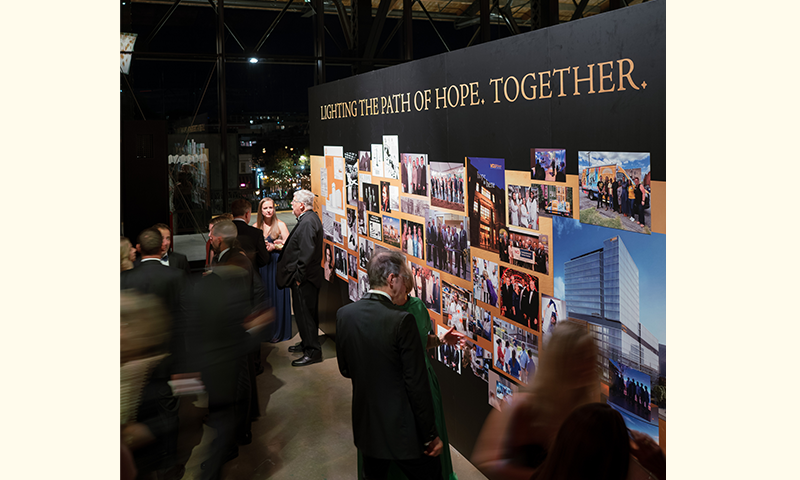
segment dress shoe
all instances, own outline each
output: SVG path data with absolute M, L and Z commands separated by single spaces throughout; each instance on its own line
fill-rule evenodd
M 315 363 L 319 363 L 322 361 L 322 357 L 321 353 L 320 353 L 312 357 L 305 355 L 301 358 L 293 361 L 291 366 L 305 366 L 310 365 Z
M 288 350 L 291 353 L 301 353 L 303 352 L 303 348 L 301 342 L 289 347 Z

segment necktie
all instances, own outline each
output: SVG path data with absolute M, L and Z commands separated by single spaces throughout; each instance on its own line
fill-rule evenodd
M 168 254 L 163 255 L 160 260 L 163 265 L 168 266 L 169 266 Z

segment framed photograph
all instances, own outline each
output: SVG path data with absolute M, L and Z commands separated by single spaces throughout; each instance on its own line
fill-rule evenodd
M 538 200 L 540 193 L 538 189 L 528 186 L 508 185 L 508 225 L 523 228 L 534 230 L 539 230 L 539 204 Z
M 456 285 L 455 286 L 443 280 L 442 285 L 442 319 L 445 325 L 449 327 L 455 327 L 457 331 L 465 335 L 469 334 L 467 328 L 471 321 L 472 292 Z
M 557 323 L 567 320 L 566 309 L 566 305 L 564 300 L 552 297 L 548 295 L 541 294 L 541 321 L 543 342 L 544 346 L 549 340 Z
M 369 224 L 369 237 L 375 240 L 379 241 L 383 241 L 382 234 L 382 224 L 380 215 L 374 215 L 368 212 Z
M 358 154 L 359 161 L 358 162 L 358 170 L 360 171 L 371 172 L 371 151 L 359 151 Z
M 650 203 L 650 153 L 580 151 L 578 155 L 580 208 L 580 222 L 583 223 L 647 234 L 651 234 Z
M 399 179 L 399 139 L 397 135 L 383 135 L 383 159 L 384 177 L 394 179 Z
M 470 237 L 473 246 L 496 253 L 498 252 L 499 229 L 505 225 L 506 206 L 505 183 L 505 159 L 467 157 L 468 198 L 470 226 Z
M 372 144 L 371 147 L 372 175 L 380 177 L 384 177 L 383 158 L 383 144 Z
M 412 273 L 414 287 L 412 290 L 411 295 L 421 299 L 428 309 L 438 314 L 441 314 L 441 291 L 440 276 L 438 272 L 432 270 L 412 262 L 408 262 Z
M 559 182 L 566 182 L 566 149 L 561 149 L 544 148 L 540 149 L 531 149 L 531 180 L 539 180 Z
M 425 239 L 424 228 L 422 224 L 403 219 L 401 222 L 401 228 L 402 232 L 401 237 L 401 248 L 404 253 L 420 259 L 424 259 Z
M 347 281 L 347 254 L 345 250 L 337 246 L 334 246 L 334 259 L 335 271 L 336 275 L 343 279 L 343 280 Z
M 357 216 L 357 211 L 352 208 L 347 208 L 347 229 L 348 235 L 347 248 L 352 251 L 357 251 L 357 239 L 358 235 Z
M 380 213 L 379 205 L 380 203 L 380 199 L 379 186 L 374 184 L 366 183 L 362 183 L 362 199 L 364 200 L 367 210 L 368 210 L 374 213 Z
M 470 279 L 469 265 L 470 261 L 470 238 L 469 234 L 470 220 L 466 216 L 429 209 L 425 221 L 425 233 L 427 238 L 426 251 L 426 264 L 439 270 L 466 280 Z
M 530 234 L 524 231 L 510 228 L 500 230 L 500 249 L 499 256 L 501 261 L 523 268 L 548 275 L 550 270 L 549 265 L 548 235 Z
M 473 292 L 475 300 L 480 301 L 493 307 L 499 307 L 498 302 L 499 267 L 496 263 L 474 256 L 472 257 L 473 271 Z
M 413 154 L 405 153 L 401 155 L 400 175 L 403 194 L 411 195 L 428 196 L 428 173 L 429 171 L 427 154 Z
M 451 210 L 461 213 L 464 213 L 466 191 L 464 175 L 465 171 L 464 163 L 440 162 L 430 161 L 430 201 L 432 206 L 437 208 Z
M 400 223 L 399 219 L 385 215 L 382 217 L 383 225 L 383 242 L 400 249 Z
M 381 201 L 380 206 L 381 211 L 387 213 L 391 213 L 391 208 L 389 191 L 390 187 L 389 182 L 381 181 L 380 184 L 380 197 Z
M 501 266 L 500 271 L 501 280 L 500 293 L 500 306 L 502 316 L 535 331 L 539 331 L 539 306 L 540 302 L 539 281 L 537 277 L 525 272 Z

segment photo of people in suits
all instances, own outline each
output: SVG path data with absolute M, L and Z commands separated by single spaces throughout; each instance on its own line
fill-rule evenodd
M 464 212 L 466 190 L 465 186 L 464 171 L 465 173 L 464 163 L 444 162 L 440 162 L 430 161 L 430 197 L 431 205 L 438 208 L 453 210 L 462 213 Z
M 502 316 L 524 326 L 539 332 L 539 279 L 533 275 L 517 270 L 500 266 L 501 283 L 500 292 L 500 308 Z
M 345 250 L 337 246 L 334 246 L 334 259 L 335 271 L 336 275 L 346 281 L 347 279 L 347 254 Z
M 404 194 L 426 196 L 428 195 L 428 158 L 427 154 L 413 154 L 405 153 L 401 155 L 401 166 L 400 164 L 402 190 Z
M 440 300 L 441 294 L 440 273 L 410 262 L 409 262 L 409 266 L 412 272 L 413 282 L 413 288 L 410 294 L 411 295 L 421 299 L 427 308 L 437 314 L 441 314 Z
M 469 267 L 470 261 L 470 239 L 469 235 L 470 219 L 465 216 L 429 209 L 425 219 L 425 232 L 427 240 L 425 255 L 427 265 L 468 281 L 470 277 Z
M 362 183 L 362 198 L 365 203 L 367 210 L 376 213 L 380 213 L 380 209 L 379 206 L 380 202 L 380 198 L 379 185 L 368 183 Z
M 500 260 L 518 267 L 529 269 L 544 274 L 549 274 L 548 235 L 542 235 L 530 234 L 509 228 L 500 230 Z
M 561 182 L 566 182 L 566 149 L 531 149 L 531 180 L 539 180 Z
M 640 371 L 609 359 L 609 368 L 610 380 L 608 401 L 649 422 L 652 416 L 651 404 L 652 388 L 650 376 Z
M 462 373 L 461 369 L 462 361 L 462 351 L 456 346 L 452 346 L 447 344 L 443 344 L 436 348 L 435 351 L 436 359 L 458 374 Z M 441 326 L 442 325 L 437 325 L 437 335 L 441 337 L 448 329 Z

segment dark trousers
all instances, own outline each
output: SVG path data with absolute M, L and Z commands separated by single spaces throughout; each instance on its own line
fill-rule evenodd
M 382 480 L 387 478 L 390 465 L 394 462 L 410 480 L 440 480 L 442 476 L 441 471 L 441 462 L 439 457 L 430 457 L 424 455 L 418 459 L 402 460 L 378 459 L 363 455 L 363 480 Z
M 236 433 L 242 420 L 243 406 L 239 401 L 243 393 L 241 389 L 241 378 L 247 371 L 247 360 L 243 357 L 236 359 L 217 363 L 206 368 L 202 373 L 202 378 L 208 393 L 208 405 L 209 413 L 207 424 L 217 430 L 217 436 L 212 442 L 209 449 L 209 454 L 201 475 L 201 480 L 215 480 L 220 478 L 222 465 L 238 450 L 236 442 Z
M 318 332 L 319 321 L 318 314 L 318 299 L 319 289 L 309 282 L 304 282 L 299 286 L 294 283 L 291 287 L 292 299 L 296 322 L 301 339 L 304 354 L 312 357 L 321 354 L 321 346 L 319 341 Z

